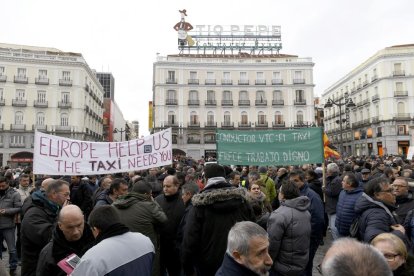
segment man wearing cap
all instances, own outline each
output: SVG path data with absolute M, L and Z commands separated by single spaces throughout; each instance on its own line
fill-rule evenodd
M 396 203 L 397 207 L 396 212 L 398 216 L 398 223 L 402 224 L 406 218 L 407 214 L 410 210 L 414 209 L 414 197 L 413 192 L 409 190 L 408 182 L 407 182 L 406 178 L 402 177 L 398 177 L 393 181 L 392 185 L 393 189 L 393 193 L 396 197 Z
M 369 169 L 365 168 L 361 170 L 361 175 L 360 186 L 364 187 L 367 182 L 371 179 L 371 171 Z

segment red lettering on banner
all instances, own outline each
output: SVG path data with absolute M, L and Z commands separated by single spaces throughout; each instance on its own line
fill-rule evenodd
M 56 141 L 57 145 L 56 150 L 56 155 L 53 155 L 52 152 L 52 141 L 53 140 L 49 139 L 49 156 L 56 157 L 60 156 L 59 155 L 59 141 L 60 140 Z
M 79 157 L 81 153 L 81 149 L 79 143 L 72 141 L 74 142 L 71 142 L 70 146 L 70 150 L 71 156 L 77 158 L 75 157 Z M 77 155 L 74 154 L 73 149 L 73 145 L 76 145 L 77 147 L 77 151 L 78 149 Z
M 64 140 L 62 140 L 60 152 L 60 156 L 64 156 L 63 155 L 64 152 L 68 158 L 69 156 L 66 150 L 67 149 L 69 148 L 69 144 L 68 141 Z

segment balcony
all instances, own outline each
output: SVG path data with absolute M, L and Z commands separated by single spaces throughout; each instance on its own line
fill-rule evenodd
M 27 100 L 21 99 L 12 99 L 12 106 L 21 107 L 26 107 L 27 105 Z
M 28 84 L 28 77 L 24 76 L 14 76 L 14 83 Z
M 34 125 L 36 124 L 32 125 L 32 130 L 35 131 L 33 130 L 43 131 L 47 131 L 47 126 L 45 125 Z
M 49 78 L 45 78 L 44 77 L 40 78 L 35 78 L 35 84 L 40 85 L 48 85 L 49 83 Z
M 200 138 L 198 138 L 188 137 L 187 139 L 187 143 L 190 144 L 200 144 Z
M 293 124 L 293 125 L 295 128 L 302 127 L 309 127 L 310 125 L 309 126 L 308 122 L 302 121 L 295 121 Z
M 257 100 L 256 98 L 255 102 L 255 106 L 267 106 L 267 100 L 263 99 Z
M 200 122 L 190 122 L 187 124 L 188 128 L 199 128 L 200 126 Z
M 368 84 L 368 80 L 365 80 L 362 85 L 363 85 L 363 87 L 367 86 Z
M 11 124 L 10 129 L 16 131 L 25 131 L 26 129 L 26 125 L 24 124 Z
M 221 125 L 222 128 L 234 128 L 234 122 L 222 122 Z
M 72 86 L 72 83 L 73 81 L 69 79 L 59 79 L 59 86 Z
M 191 85 L 199 85 L 199 79 L 188 79 L 188 84 Z
M 61 108 L 71 108 L 72 104 L 71 102 L 67 102 L 62 101 L 58 102 L 58 107 Z
M 272 122 L 272 127 L 275 128 L 284 128 L 285 126 L 285 122 L 283 121 L 279 121 L 275 122 Z
M 382 132 L 378 132 L 376 135 L 376 137 L 382 137 Z
M 222 100 L 222 101 L 221 105 L 224 106 L 233 106 L 233 100 Z
M 370 103 L 370 100 L 369 99 L 365 99 L 360 102 L 362 106 Z
M 372 123 L 378 123 L 379 121 L 379 116 L 373 116 L 375 117 L 371 117 Z
M 272 100 L 272 104 L 273 106 L 277 106 L 284 105 L 284 100 Z
M 216 128 L 217 126 L 217 122 L 213 121 L 207 121 L 204 126 L 206 128 Z
M 377 77 L 379 76 L 375 75 L 371 77 L 371 82 L 373 82 L 377 80 L 379 78 Z
M 398 113 L 393 115 L 393 120 L 400 121 L 411 120 L 411 114 L 409 113 Z
M 372 98 L 372 102 L 378 101 L 379 99 L 379 95 L 377 94 L 375 95 L 373 95 Z
M 283 85 L 283 80 L 281 79 L 272 79 L 272 85 Z
M 163 123 L 164 127 L 178 127 L 178 122 L 168 121 L 167 121 Z
M 305 79 L 301 79 L 303 78 L 299 79 L 293 79 L 293 84 L 305 84 Z
M 266 121 L 262 121 L 260 122 L 255 122 L 255 127 L 258 128 L 268 128 L 268 122 Z
M 238 125 L 239 128 L 250 128 L 251 126 L 251 122 L 239 122 Z
M 71 126 L 66 126 L 56 125 L 55 127 L 55 131 L 58 132 L 70 132 L 71 130 Z
M 406 130 L 402 130 L 404 131 L 397 131 L 397 135 L 401 136 L 408 135 L 409 135 L 409 132 Z
M 306 100 L 294 100 L 294 105 L 306 105 Z
M 206 144 L 215 144 L 216 142 L 216 140 L 214 139 L 208 138 L 207 140 L 205 137 L 204 142 Z
M 25 148 L 25 143 L 12 143 L 12 141 L 9 145 L 10 148 Z
M 173 78 L 167 78 L 166 80 L 166 84 L 177 84 L 177 79 Z
M 266 85 L 266 80 L 264 79 L 256 79 L 255 81 L 255 85 Z
M 206 79 L 205 81 L 205 85 L 216 85 L 216 79 Z
M 0 106 L 4 106 L 5 104 L 5 99 L 4 98 L 0 98 Z
M 48 101 L 41 101 L 35 100 L 33 104 L 34 107 L 43 108 L 47 108 L 48 106 Z
M 228 79 L 222 79 L 221 82 L 222 85 L 232 85 L 233 81 L 232 83 L 232 80 Z
M 249 80 L 239 80 L 238 83 L 240 85 L 249 85 Z
M 178 104 L 178 100 L 176 99 L 166 99 L 166 103 L 164 104 L 169 105 L 177 105 Z
M 394 91 L 394 97 L 404 97 L 408 96 L 408 91 Z
M 216 100 L 206 100 L 205 102 L 205 106 L 216 106 L 217 105 Z
M 200 105 L 200 101 L 198 100 L 188 100 L 188 105 L 191 106 L 199 106 Z
M 397 71 L 393 71 L 393 76 L 405 76 L 405 71 L 403 70 L 395 70 Z
M 239 106 L 250 106 L 250 100 L 239 100 L 238 103 Z
M 0 82 L 6 82 L 7 80 L 7 76 L 5 75 L 0 75 Z

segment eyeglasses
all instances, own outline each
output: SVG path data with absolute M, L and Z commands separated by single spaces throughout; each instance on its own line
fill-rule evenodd
M 385 253 L 383 254 L 387 261 L 394 261 L 396 257 L 400 255 L 401 254 L 393 254 L 389 253 Z
M 393 184 L 392 187 L 397 188 L 407 188 L 407 186 L 405 185 L 397 185 Z

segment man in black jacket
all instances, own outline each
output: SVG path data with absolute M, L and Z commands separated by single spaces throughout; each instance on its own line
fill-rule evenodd
M 254 221 L 255 219 L 253 211 L 246 197 L 246 190 L 243 188 L 235 188 L 225 181 L 225 171 L 223 167 L 217 164 L 210 164 L 204 168 L 204 173 L 207 183 L 204 189 L 198 194 L 194 195 L 192 199 L 193 207 L 188 214 L 187 221 L 184 232 L 184 237 L 182 247 L 182 259 L 185 271 L 187 275 L 192 275 L 191 268 L 196 267 L 199 276 L 210 276 L 214 275 L 222 263 L 224 254 L 226 250 L 227 236 L 231 228 L 236 222 L 249 220 Z
M 68 205 L 63 207 L 59 214 L 58 222 L 54 229 L 52 240 L 41 250 L 37 267 L 36 275 L 47 275 L 64 276 L 68 274 L 61 269 L 58 267 L 57 263 L 69 255 L 73 253 L 80 257 L 93 245 L 94 238 L 89 226 L 85 225 L 83 213 L 77 205 Z
M 70 201 L 81 209 L 85 217 L 85 219 L 87 219 L 93 207 L 92 204 L 92 193 L 90 189 L 88 187 L 89 184 L 82 181 L 80 176 L 71 176 L 70 193 Z
M 414 197 L 413 192 L 409 190 L 408 182 L 407 182 L 406 178 L 402 177 L 397 177 L 392 184 L 393 189 L 393 193 L 396 197 L 396 203 L 397 207 L 396 212 L 398 216 L 398 223 L 403 224 L 408 212 L 414 209 Z

